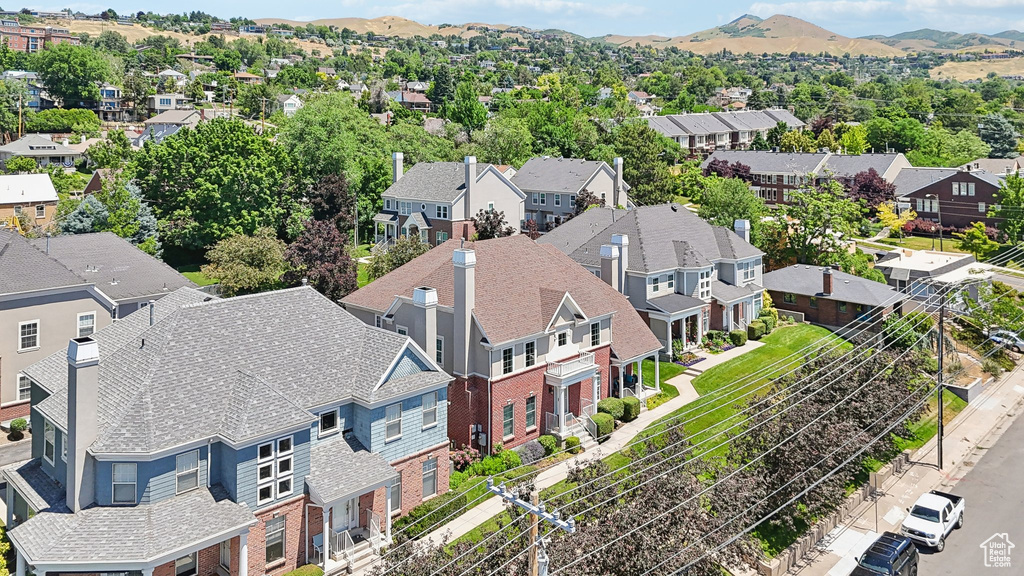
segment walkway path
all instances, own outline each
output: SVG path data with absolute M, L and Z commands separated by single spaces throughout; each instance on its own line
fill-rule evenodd
M 717 355 L 708 355 L 705 360 L 667 381 L 678 389 L 681 394 L 653 410 L 644 410 L 637 419 L 622 426 L 596 450 L 575 456 L 545 470 L 537 476 L 535 483 L 537 489 L 542 490 L 554 485 L 567 477 L 569 469 L 578 462 L 604 457 L 619 451 L 630 443 L 636 435 L 661 418 L 699 398 L 692 384 L 692 379 L 712 367 L 723 363 L 762 346 L 760 342 L 748 341 L 745 346 L 732 349 Z M 504 511 L 503 501 L 499 497 L 495 496 L 488 499 L 429 534 L 425 538 L 438 545 L 445 535 L 449 535 L 449 541 L 459 538 L 494 516 Z

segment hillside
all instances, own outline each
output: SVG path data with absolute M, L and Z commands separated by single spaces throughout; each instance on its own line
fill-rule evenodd
M 921 29 L 888 36 L 876 35 L 863 37 L 906 51 L 922 51 L 955 52 L 959 51 L 978 52 L 987 50 L 996 51 L 1003 51 L 1009 48 L 1017 48 L 1019 43 L 1024 43 L 1024 34 L 1014 30 L 1007 31 L 992 35 L 976 33 L 961 34 L 953 32 L 930 29 Z
M 1005 59 L 965 62 L 948 62 L 930 71 L 931 78 L 938 80 L 953 78 L 960 81 L 986 78 L 989 73 L 994 73 L 1001 76 L 1006 75 L 1024 75 L 1024 56 Z
M 385 16 L 371 19 L 359 18 L 338 18 L 320 19 L 307 22 L 276 18 L 262 18 L 254 20 L 260 25 L 286 24 L 300 28 L 311 23 L 317 26 L 333 26 L 339 28 L 348 28 L 359 34 L 369 33 L 407 38 L 418 36 L 425 38 L 435 34 L 446 36 L 456 35 L 462 38 L 469 38 L 481 33 L 476 30 L 470 30 L 469 27 L 485 27 L 504 31 L 514 27 L 512 25 L 479 23 L 471 22 L 458 25 L 443 24 L 439 25 L 428 25 L 397 16 Z M 546 30 L 542 33 L 569 36 L 576 36 L 561 30 Z M 520 38 L 520 34 L 508 33 L 506 36 Z

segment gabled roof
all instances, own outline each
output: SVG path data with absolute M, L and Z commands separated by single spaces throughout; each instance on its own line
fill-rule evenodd
M 65 287 L 90 285 L 88 281 L 79 276 L 57 261 L 34 247 L 24 238 L 14 231 L 0 229 L 0 294 L 10 294 Z
M 998 187 L 1001 179 L 997 176 L 984 170 L 975 170 L 968 172 L 955 168 L 940 168 L 917 167 L 913 168 L 904 168 L 894 180 L 897 196 L 906 196 L 930 185 L 960 175 L 970 175 Z
M 156 115 L 144 122 L 145 125 L 163 124 L 174 125 L 190 125 L 197 124 L 201 119 L 201 113 L 197 110 L 167 110 Z
M 895 164 L 899 163 L 905 166 L 909 165 L 901 153 L 868 153 L 859 155 L 831 154 L 826 161 L 823 169 L 838 177 L 851 178 L 860 173 L 873 169 L 881 176 Z
M 509 237 L 468 243 L 464 246 L 476 252 L 474 317 L 493 345 L 544 332 L 567 292 L 588 319 L 614 314 L 612 349 L 619 358 L 634 358 L 659 348 L 660 344 L 624 296 L 553 248 L 535 243 L 523 234 Z M 439 306 L 454 307 L 454 277 L 453 252 L 461 245 L 459 240 L 450 240 L 344 298 L 343 304 L 381 312 L 391 307 L 397 298 L 411 298 L 415 288 L 426 286 L 436 289 Z
M 623 234 L 629 237 L 628 270 L 649 273 L 672 269 L 710 266 L 711 262 L 755 257 L 764 254 L 752 245 L 744 241 L 730 229 L 713 226 L 678 204 L 664 204 L 640 207 L 627 211 L 620 211 L 609 208 L 592 208 L 583 214 L 586 218 L 573 218 L 539 239 L 539 243 L 548 244 L 567 254 L 575 261 L 587 266 L 597 267 L 601 265 L 600 246 L 611 243 L 612 235 Z M 602 229 L 595 223 L 613 220 Z
M 59 199 L 48 172 L 39 174 L 22 174 L 0 175 L 0 204 L 24 205 L 26 210 L 32 204 L 50 202 L 55 202 Z
M 54 142 L 49 138 L 36 134 L 28 134 L 3 146 L 0 146 L 0 152 L 18 156 L 71 156 L 78 155 L 78 153 L 58 142 Z
M 321 503 L 333 502 L 348 495 L 362 493 L 387 480 L 398 476 L 398 472 L 379 454 L 368 451 L 356 438 L 338 434 L 337 438 L 317 443 L 310 451 L 310 472 L 305 481 L 315 501 Z
M 786 110 L 774 109 L 771 110 L 747 110 L 728 112 L 682 114 L 650 117 L 646 119 L 650 127 L 669 137 L 677 137 L 687 135 L 704 135 L 740 131 L 766 131 L 781 121 L 794 130 L 806 125 Z
M 382 194 L 386 196 L 431 202 L 453 202 L 465 192 L 465 164 L 460 162 L 421 162 L 416 164 L 405 173 Z M 476 168 L 477 181 L 492 165 L 485 163 L 477 163 Z
M 520 190 L 532 192 L 570 193 L 580 193 L 599 171 L 605 171 L 614 179 L 614 172 L 605 162 L 568 158 L 542 157 L 534 157 L 527 161 L 513 176 L 512 181 Z M 629 186 L 624 184 L 624 188 L 628 190 Z
M 110 232 L 64 235 L 35 239 L 30 241 L 38 250 L 46 252 L 48 244 L 49 255 L 87 281 L 95 283 L 104 294 L 115 300 L 119 300 L 151 296 L 160 297 L 184 286 L 195 287 L 193 283 L 162 261 L 147 254 L 126 240 Z
M 800 175 L 817 174 L 828 157 L 828 153 L 779 152 L 746 150 L 717 150 L 702 163 L 702 169 L 706 169 L 711 162 L 718 160 L 723 160 L 732 164 L 736 162 L 749 166 L 752 172 L 759 173 L 780 173 Z
M 191 288 L 181 288 L 154 304 L 155 323 L 150 327 L 148 314 L 132 314 L 94 334 L 100 350 L 98 416 L 101 433 L 90 449 L 95 453 L 150 453 L 192 441 L 218 436 L 229 442 L 242 443 L 258 435 L 287 430 L 316 420 L 308 409 L 335 402 L 358 401 L 368 404 L 383 401 L 416 390 L 447 385 L 451 378 L 427 360 L 399 374 L 392 367 L 403 354 L 424 355 L 403 336 L 366 325 L 308 286 L 219 300 Z M 26 374 L 52 395 L 34 407 L 59 427 L 67 429 L 67 352 L 63 350 L 24 370 Z
M 764 289 L 822 298 L 871 306 L 892 305 L 906 299 L 907 295 L 886 284 L 859 277 L 837 270 L 832 270 L 833 282 L 832 294 L 826 296 L 823 292 L 823 267 L 798 264 L 764 274 L 762 282 Z

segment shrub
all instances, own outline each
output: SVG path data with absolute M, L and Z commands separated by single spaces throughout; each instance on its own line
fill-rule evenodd
M 461 448 L 450 453 L 450 458 L 457 472 L 458 471 L 463 471 L 479 461 L 481 457 L 479 451 L 464 444 Z
M 628 397 L 622 399 L 624 410 L 622 418 L 622 422 L 629 422 L 634 420 L 639 416 L 641 405 L 639 399 L 634 397 Z
M 519 457 L 524 464 L 531 465 L 542 459 L 547 454 L 545 449 L 538 440 L 531 440 L 520 446 L 517 450 Z
M 393 525 L 393 530 L 397 531 L 405 529 L 405 536 L 411 539 L 416 538 L 436 523 L 446 518 L 467 505 L 467 499 L 465 493 L 451 491 L 445 494 L 432 499 L 414 508 L 406 515 L 396 520 Z
M 301 566 L 296 569 L 286 573 L 282 576 L 323 576 L 324 573 L 321 567 L 315 564 L 306 564 L 308 565 Z
M 579 454 L 582 450 L 580 440 L 577 436 L 571 436 L 566 439 L 565 444 L 567 451 L 572 454 Z
M 983 371 L 997 378 L 1002 374 L 1003 370 L 1001 366 L 995 361 L 991 359 L 987 359 L 983 361 L 982 367 Z
M 750 323 L 747 328 L 747 334 L 749 339 L 754 340 L 758 340 L 765 335 L 765 324 L 759 320 L 755 320 Z
M 652 410 L 660 406 L 671 399 L 671 397 L 665 393 L 662 392 L 658 394 L 650 397 L 646 401 L 648 410 Z
M 624 407 L 621 399 L 615 398 L 606 398 L 598 401 L 598 412 L 608 414 L 615 420 L 622 420 L 624 412 Z
M 469 478 L 469 474 L 466 472 L 459 472 L 458 471 L 450 473 L 449 484 L 450 489 L 455 490 L 459 488 Z
M 539 443 L 544 449 L 546 456 L 549 456 L 555 452 L 557 448 L 557 440 L 554 436 L 550 435 L 543 435 L 538 438 Z
M 673 358 L 678 359 L 685 354 L 685 349 L 684 351 L 685 344 L 684 340 L 680 339 L 672 340 L 672 344 Z
M 501 462 L 503 466 L 502 472 L 521 466 L 522 462 L 520 454 L 512 450 L 504 450 L 496 456 Z
M 747 333 L 742 330 L 734 330 L 729 333 L 729 338 L 731 342 L 735 346 L 742 346 L 746 343 L 747 339 Z
M 16 418 L 11 422 L 10 426 L 11 432 L 24 432 L 27 428 L 28 424 L 26 418 Z
M 765 333 L 768 334 L 772 332 L 778 324 L 777 316 L 773 316 L 772 314 L 765 314 L 763 309 L 762 312 L 758 319 L 765 324 Z
M 614 419 L 610 414 L 599 412 L 591 417 L 597 428 L 598 439 L 602 440 L 609 436 L 614 431 Z
M 493 444 L 492 449 L 492 455 L 499 455 L 506 450 L 505 449 L 503 443 L 499 442 Z

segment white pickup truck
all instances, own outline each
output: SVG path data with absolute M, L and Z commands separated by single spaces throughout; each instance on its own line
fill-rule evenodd
M 935 490 L 921 496 L 912 507 L 908 509 L 909 515 L 904 519 L 901 529 L 902 534 L 918 543 L 932 548 L 940 553 L 944 548 L 945 538 L 955 529 L 962 527 L 964 520 L 964 498 Z

